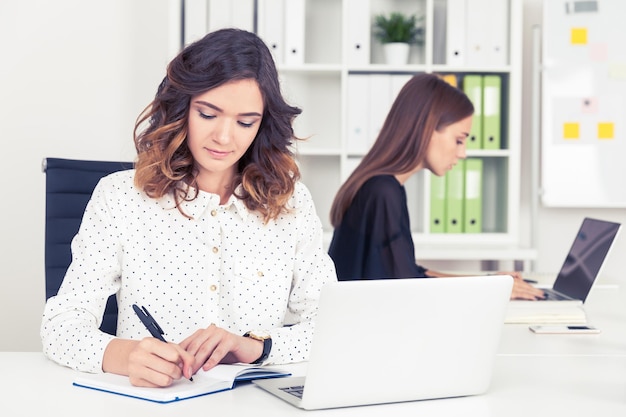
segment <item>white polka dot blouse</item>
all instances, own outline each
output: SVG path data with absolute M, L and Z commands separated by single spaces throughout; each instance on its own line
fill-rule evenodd
M 109 175 L 99 182 L 86 209 L 79 231 L 72 242 L 72 261 L 58 294 L 47 301 L 42 321 L 41 332 L 44 354 L 58 363 L 86 372 L 102 372 L 103 351 L 113 337 L 98 330 L 107 298 L 116 293 L 119 309 L 117 337 L 139 339 L 151 336 L 132 309 L 133 304 L 144 305 L 163 328 L 167 341 L 179 342 L 197 330 L 214 323 L 236 334 L 252 330 L 269 331 L 274 343 L 267 363 L 284 363 L 307 360 L 321 286 L 336 279 L 334 264 L 323 248 L 321 224 L 308 189 L 299 182 L 289 204 L 290 210 L 266 225 L 259 213 L 250 211 L 233 195 L 225 205 L 219 205 L 219 195 L 200 192 L 196 200 L 183 202 L 183 209 L 191 218 L 182 215 L 170 197 L 152 199 L 133 185 L 134 169 Z

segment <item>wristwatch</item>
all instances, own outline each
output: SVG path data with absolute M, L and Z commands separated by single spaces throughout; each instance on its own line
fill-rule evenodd
M 263 350 L 261 356 L 253 362 L 250 363 L 254 364 L 259 364 L 266 360 L 270 353 L 272 345 L 272 341 L 271 337 L 269 333 L 265 331 L 247 331 L 242 337 L 248 337 L 253 339 L 258 340 L 263 342 Z

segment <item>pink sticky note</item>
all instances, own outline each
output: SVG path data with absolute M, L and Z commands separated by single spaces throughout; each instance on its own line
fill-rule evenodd
M 592 61 L 608 61 L 608 45 L 605 43 L 595 43 L 589 45 L 589 56 Z
M 581 112 L 590 114 L 597 113 L 598 109 L 598 99 L 594 97 L 589 97 L 587 98 L 583 98 L 581 101 Z

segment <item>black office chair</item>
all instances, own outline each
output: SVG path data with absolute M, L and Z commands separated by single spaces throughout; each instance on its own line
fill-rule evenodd
M 45 255 L 46 300 L 57 293 L 71 261 L 71 242 L 79 228 L 85 208 L 97 183 L 102 177 L 114 172 L 133 168 L 133 164 L 128 162 L 94 161 L 51 158 L 44 158 L 42 165 L 42 169 L 46 176 Z M 105 332 L 115 335 L 117 326 L 117 304 L 115 296 L 111 296 L 108 300 L 101 328 Z

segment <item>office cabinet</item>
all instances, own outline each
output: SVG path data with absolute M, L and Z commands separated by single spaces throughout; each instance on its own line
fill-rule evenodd
M 413 75 L 419 73 L 435 73 L 457 81 L 458 88 L 463 88 L 465 77 L 478 78 L 484 84 L 477 114 L 483 127 L 482 143 L 467 150 L 467 158 L 480 159 L 481 175 L 480 230 L 447 233 L 431 229 L 431 172 L 421 171 L 406 183 L 412 229 L 418 258 L 426 247 L 429 259 L 453 258 L 468 249 L 484 248 L 486 254 L 497 248 L 516 248 L 519 242 L 522 32 L 522 0 L 305 0 L 296 7 L 284 8 L 285 3 L 293 0 L 282 0 L 282 12 L 272 24 L 272 29 L 286 45 L 293 38 L 302 60 L 284 58 L 289 51 L 284 49 L 275 54 L 283 91 L 287 100 L 304 111 L 295 121 L 295 134 L 304 140 L 295 142 L 294 148 L 300 167 L 303 181 L 311 191 L 329 243 L 332 234 L 329 213 L 336 192 L 372 144 L 388 110 L 401 86 Z M 375 15 L 395 11 L 423 16 L 425 44 L 411 46 L 408 64 L 397 66 L 385 65 L 382 46 L 373 35 L 372 24 Z M 280 7 L 281 0 L 257 0 L 257 16 L 266 16 L 262 9 L 270 2 L 272 7 Z M 304 27 L 288 26 L 285 21 L 304 22 Z M 475 259 L 497 259 L 477 253 Z M 485 131 L 491 132 L 488 140 Z

